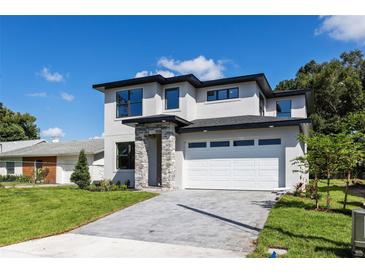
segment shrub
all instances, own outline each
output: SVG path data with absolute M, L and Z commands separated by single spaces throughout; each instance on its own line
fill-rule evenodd
M 128 189 L 128 186 L 126 184 L 122 184 L 124 185 L 121 185 L 120 190 L 124 191 Z
M 103 192 L 109 191 L 111 190 L 112 182 L 111 180 L 105 179 L 101 181 L 100 184 L 100 191 L 105 191 Z
M 31 178 L 27 176 L 21 175 L 0 175 L 0 182 L 16 182 L 25 183 L 29 183 L 31 182 Z
M 90 176 L 87 159 L 84 150 L 81 150 L 80 152 L 78 161 L 75 167 L 74 171 L 71 176 L 71 181 L 78 185 L 81 189 L 83 189 L 87 188 L 90 184 Z
M 16 182 L 23 183 L 31 183 L 31 178 L 27 176 L 21 175 L 19 175 L 15 180 Z
M 303 190 L 304 184 L 301 182 L 299 183 L 294 186 L 294 190 L 293 195 L 296 196 L 301 196 L 302 192 L 303 194 Z
M 99 189 L 95 184 L 91 184 L 86 188 L 89 192 L 90 191 L 94 192 L 99 191 Z

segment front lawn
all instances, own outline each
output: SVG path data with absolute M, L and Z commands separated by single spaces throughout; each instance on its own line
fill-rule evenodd
M 0 187 L 3 186 L 17 186 L 24 185 L 28 186 L 33 184 L 20 182 L 15 181 L 11 181 L 9 182 L 0 182 Z
M 333 180 L 331 188 L 331 205 L 332 211 L 328 212 L 313 210 L 314 201 L 308 198 L 295 197 L 291 195 L 287 194 L 277 203 L 271 211 L 264 228 L 259 236 L 256 250 L 249 256 L 254 257 L 269 257 L 267 251 L 268 247 L 285 248 L 289 252 L 283 257 L 303 257 L 307 258 L 326 257 L 351 257 L 351 230 L 352 222 L 350 209 L 362 207 L 361 206 L 365 198 L 357 194 L 362 192 L 357 191 L 348 197 L 348 210 L 342 211 L 344 192 L 344 183 L 340 180 Z M 322 181 L 319 188 L 321 194 L 320 205 L 325 208 L 325 183 Z M 365 190 L 365 184 L 359 188 Z
M 0 189 L 0 246 L 6 245 L 27 240 L 65 232 L 87 223 L 107 214 L 155 196 L 157 194 L 146 192 L 124 191 L 102 192 L 91 192 L 72 187 L 47 188 L 39 188 L 19 189 L 15 188 L 7 189 Z

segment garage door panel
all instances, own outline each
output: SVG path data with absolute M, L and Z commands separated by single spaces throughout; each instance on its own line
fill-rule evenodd
M 184 167 L 185 169 L 185 188 L 191 188 L 229 189 L 273 189 L 279 187 L 279 169 L 280 160 L 283 150 L 282 146 L 271 146 L 270 148 L 256 146 L 252 147 L 237 147 L 213 148 L 208 147 L 203 149 L 188 149 L 187 147 Z

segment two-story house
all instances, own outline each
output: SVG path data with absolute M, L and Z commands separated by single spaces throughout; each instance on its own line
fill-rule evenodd
M 300 181 L 300 174 L 293 172 L 297 169 L 292 163 L 293 159 L 304 154 L 306 149 L 304 144 L 300 143 L 297 138 L 300 133 L 308 134 L 310 121 L 307 116 L 311 95 L 309 90 L 272 91 L 264 74 L 251 75 L 207 81 L 202 81 L 190 74 L 168 78 L 158 75 L 99 84 L 92 86 L 105 94 L 105 132 L 105 177 L 117 181 L 130 180 L 137 189 L 152 187 L 160 187 L 168 189 L 228 189 L 261 190 L 290 189 Z

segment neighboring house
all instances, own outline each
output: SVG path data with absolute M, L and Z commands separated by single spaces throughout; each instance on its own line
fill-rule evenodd
M 9 151 L 27 147 L 30 146 L 40 143 L 43 143 L 47 141 L 39 139 L 37 140 L 32 140 L 16 141 L 0 142 L 0 153 L 7 152 Z
M 272 90 L 264 74 L 258 74 L 208 81 L 201 81 L 192 74 L 168 78 L 158 75 L 99 84 L 92 86 L 105 94 L 104 108 L 105 126 L 104 132 L 105 148 L 105 177 L 114 181 L 131 179 L 137 189 L 152 187 L 161 187 L 167 189 L 228 189 L 263 190 L 290 189 L 300 181 L 300 174 L 293 172 L 297 168 L 291 164 L 293 159 L 304 154 L 306 150 L 305 145 L 299 142 L 297 138 L 300 133 L 308 134 L 311 121 L 306 117 L 310 107 L 311 90 L 276 91 Z
M 49 143 L 40 143 L 30 146 L 1 153 L 0 154 L 0 175 L 19 175 L 32 176 L 35 167 L 38 168 L 47 168 L 49 172 L 45 180 L 48 183 L 54 183 L 61 184 L 70 183 L 70 177 L 77 162 L 80 151 L 84 148 L 87 158 L 92 181 L 104 179 L 104 143 L 103 139 L 92 139 L 94 140 L 72 141 Z

